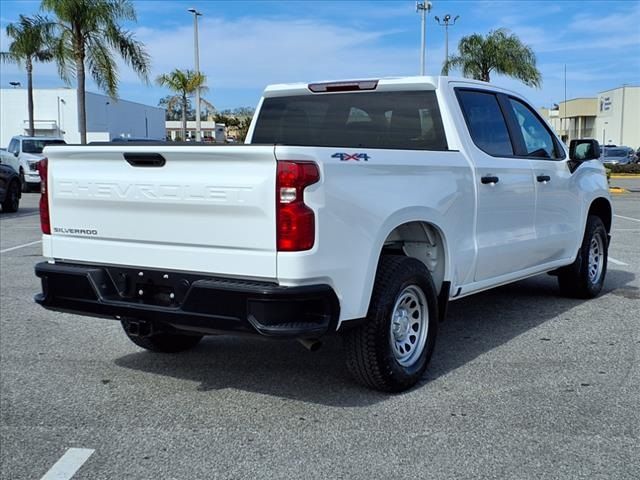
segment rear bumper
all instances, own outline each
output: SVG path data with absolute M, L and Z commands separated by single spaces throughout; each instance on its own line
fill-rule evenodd
M 93 266 L 63 263 L 51 264 L 44 262 L 36 265 L 35 272 L 42 282 L 42 293 L 35 295 L 35 301 L 47 309 L 83 315 L 116 319 L 142 321 L 152 325 L 152 331 L 175 330 L 203 334 L 213 334 L 230 332 L 255 333 L 267 336 L 289 338 L 317 338 L 335 329 L 339 318 L 339 302 L 332 288 L 327 285 L 317 285 L 297 287 L 283 287 L 274 283 L 249 281 L 211 277 L 184 272 L 105 266 Z

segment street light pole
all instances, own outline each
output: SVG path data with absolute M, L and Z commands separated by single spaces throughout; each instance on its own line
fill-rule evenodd
M 448 65 L 449 52 L 448 43 L 449 45 L 448 38 L 448 31 L 449 25 L 453 26 L 459 18 L 459 15 L 456 15 L 452 20 L 450 14 L 446 14 L 443 18 L 442 23 L 438 16 L 434 17 L 439 26 L 445 26 L 445 63 L 442 71 L 444 75 L 448 75 L 448 70 L 449 72 Z
M 605 121 L 603 125 L 603 142 L 602 146 L 601 155 L 603 158 L 603 162 L 606 157 L 606 150 L 604 146 L 605 146 L 606 142 L 605 137 L 606 139 L 606 133 L 605 135 L 606 129 L 607 124 L 608 126 L 608 122 Z
M 200 73 L 199 66 L 199 52 L 198 29 L 198 17 L 203 15 L 194 8 L 189 8 L 188 11 L 194 15 L 194 57 L 195 71 L 197 75 Z M 200 88 L 197 88 L 195 94 L 195 105 L 196 127 L 196 141 L 201 142 L 201 130 L 200 107 Z
M 426 38 L 426 16 L 431 9 L 432 5 L 430 1 L 424 1 L 422 2 L 416 2 L 416 11 L 421 13 L 421 52 L 420 56 L 421 60 L 420 65 L 421 65 L 420 70 L 421 75 L 424 76 L 425 72 Z

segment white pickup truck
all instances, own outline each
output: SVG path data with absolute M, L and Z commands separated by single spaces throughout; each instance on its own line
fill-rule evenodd
M 425 372 L 448 301 L 545 272 L 556 274 L 563 293 L 584 298 L 598 295 L 605 279 L 612 211 L 607 182 L 596 140 L 576 140 L 568 151 L 528 102 L 516 93 L 481 82 L 443 77 L 411 77 L 387 79 L 270 86 L 265 90 L 244 145 L 125 144 L 47 147 L 41 169 L 43 188 L 41 204 L 44 256 L 51 259 L 35 267 L 43 289 L 35 300 L 47 309 L 120 320 L 132 342 L 151 351 L 175 352 L 194 347 L 204 335 L 228 333 L 297 339 L 312 349 L 323 335 L 343 335 L 348 368 L 362 384 L 385 391 L 401 391 L 414 385 Z

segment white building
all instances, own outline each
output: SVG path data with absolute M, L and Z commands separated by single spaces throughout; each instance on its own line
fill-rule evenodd
M 212 120 L 202 120 L 201 125 L 202 139 L 204 141 L 224 143 L 227 135 L 226 125 L 222 123 L 217 123 Z M 176 121 L 168 120 L 165 122 L 166 132 L 166 136 L 172 140 L 182 140 L 191 141 L 196 138 L 196 121 L 187 121 L 186 139 L 181 139 L 182 131 L 182 121 Z
M 624 86 L 598 93 L 597 110 L 597 116 L 595 124 L 595 138 L 606 144 L 613 144 L 621 146 L 627 146 L 637 149 L 640 145 L 640 86 Z
M 579 98 L 560 103 L 557 109 L 539 109 L 543 115 L 566 144 L 575 138 L 595 138 L 602 144 L 632 147 L 635 151 L 640 145 L 640 86 L 629 86 L 625 85 L 599 93 L 597 98 Z
M 87 91 L 86 97 L 87 141 L 109 141 L 116 137 L 125 137 L 165 139 L 165 110 L 161 108 L 109 97 Z M 60 88 L 58 89 L 34 89 L 34 126 L 36 135 L 63 137 L 68 143 L 81 143 L 78 124 L 76 88 Z M 28 134 L 27 89 L 0 89 L 0 147 L 6 147 L 13 136 Z

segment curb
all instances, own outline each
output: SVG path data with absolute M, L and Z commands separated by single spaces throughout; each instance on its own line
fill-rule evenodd
M 610 186 L 609 191 L 611 194 L 624 194 L 628 193 L 628 190 L 625 189 L 620 187 L 611 187 Z
M 636 178 L 640 178 L 640 174 L 612 174 L 611 173 L 610 178 L 617 179 L 623 179 Z

